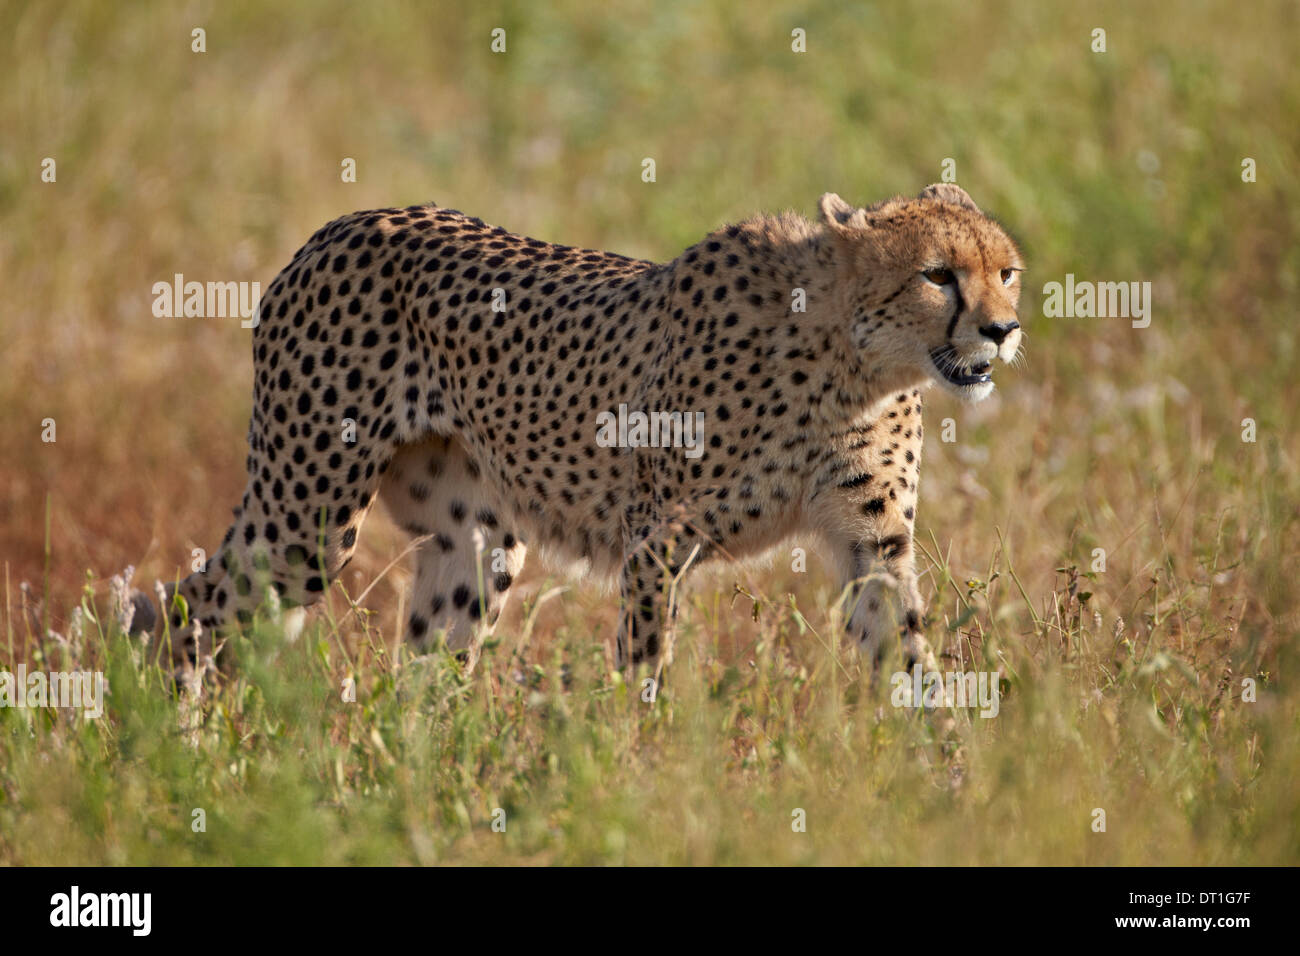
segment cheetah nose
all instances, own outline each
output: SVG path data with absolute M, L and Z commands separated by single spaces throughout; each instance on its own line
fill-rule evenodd
M 1019 321 L 1013 320 L 1009 322 L 999 323 L 994 323 L 979 327 L 980 334 L 990 339 L 999 346 L 1009 334 L 1020 327 Z

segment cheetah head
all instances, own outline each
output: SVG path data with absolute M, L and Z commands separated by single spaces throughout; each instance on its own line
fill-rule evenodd
M 979 401 L 993 392 L 992 360 L 1013 361 L 1023 336 L 1016 318 L 1023 266 L 1018 247 L 998 224 L 983 214 L 963 189 L 950 183 L 927 186 L 915 199 L 892 199 L 868 208 L 855 208 L 833 193 L 821 197 L 822 218 L 834 238 L 838 272 L 837 284 L 845 296 L 844 309 L 851 319 L 850 338 L 868 373 L 885 390 L 930 380 L 965 400 Z

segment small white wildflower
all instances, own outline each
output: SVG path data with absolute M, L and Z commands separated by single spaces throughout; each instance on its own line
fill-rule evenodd
M 111 576 L 109 583 L 109 591 L 110 613 L 116 620 L 124 634 L 129 634 L 131 630 L 135 609 L 131 596 L 131 582 L 135 569 L 133 565 L 128 565 L 121 574 Z

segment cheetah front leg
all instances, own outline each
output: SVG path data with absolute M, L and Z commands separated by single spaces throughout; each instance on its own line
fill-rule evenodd
M 625 530 L 624 561 L 621 578 L 622 603 L 616 647 L 616 669 L 624 670 L 631 666 L 632 676 L 644 665 L 656 688 L 662 684 L 664 667 L 672 660 L 674 630 L 679 606 L 679 591 L 684 577 L 697 551 L 692 545 L 692 555 L 682 555 L 682 547 L 692 544 L 671 531 L 639 527 L 632 520 Z
M 891 648 L 890 641 L 898 640 L 906 670 L 919 664 L 926 673 L 937 669 L 936 659 L 922 631 L 924 604 L 919 592 L 914 567 L 910 529 L 906 534 L 872 535 L 841 544 L 836 550 L 841 590 L 849 592 L 847 631 L 873 665 L 879 665 Z
M 672 635 L 671 630 L 676 617 L 677 602 L 671 597 L 673 590 L 662 569 L 644 555 L 634 554 L 625 561 L 621 581 L 621 595 L 622 603 L 616 647 L 616 669 L 624 670 L 631 666 L 633 675 L 643 664 L 656 685 L 660 681 Z
M 908 670 L 917 662 L 928 672 L 937 669 L 936 660 L 921 629 L 924 609 L 915 571 L 913 543 L 913 503 L 898 496 L 891 500 L 885 488 L 872 480 L 855 484 L 852 478 L 842 486 L 837 486 L 821 509 L 816 523 L 827 531 L 841 594 L 848 591 L 847 633 L 875 666 L 898 641 Z

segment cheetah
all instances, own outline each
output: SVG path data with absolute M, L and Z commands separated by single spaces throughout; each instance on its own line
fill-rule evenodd
M 181 668 L 213 653 L 212 634 L 249 617 L 270 587 L 282 606 L 305 608 L 316 602 L 354 554 L 361 525 L 378 499 L 418 542 L 406 637 L 421 652 L 439 640 L 468 653 L 498 617 L 528 552 L 619 585 L 621 602 L 613 664 L 658 676 L 670 656 L 681 577 L 708 561 L 757 555 L 798 534 L 817 534 L 851 603 L 844 615 L 849 636 L 874 662 L 890 641 L 931 670 L 912 542 L 922 441 L 922 392 L 932 384 L 973 402 L 993 392 L 992 360 L 1012 361 L 1022 338 L 1017 316 L 1022 258 L 1014 241 L 956 185 L 940 184 L 860 209 L 827 192 L 817 222 L 792 213 L 763 215 L 717 230 L 664 264 L 521 237 L 453 210 L 430 205 L 352 213 L 316 231 L 267 289 L 252 336 L 255 371 L 245 491 L 219 550 L 203 568 L 169 588 L 155 638 Z M 672 441 L 597 440 L 619 409 L 701 423 L 691 448 Z

